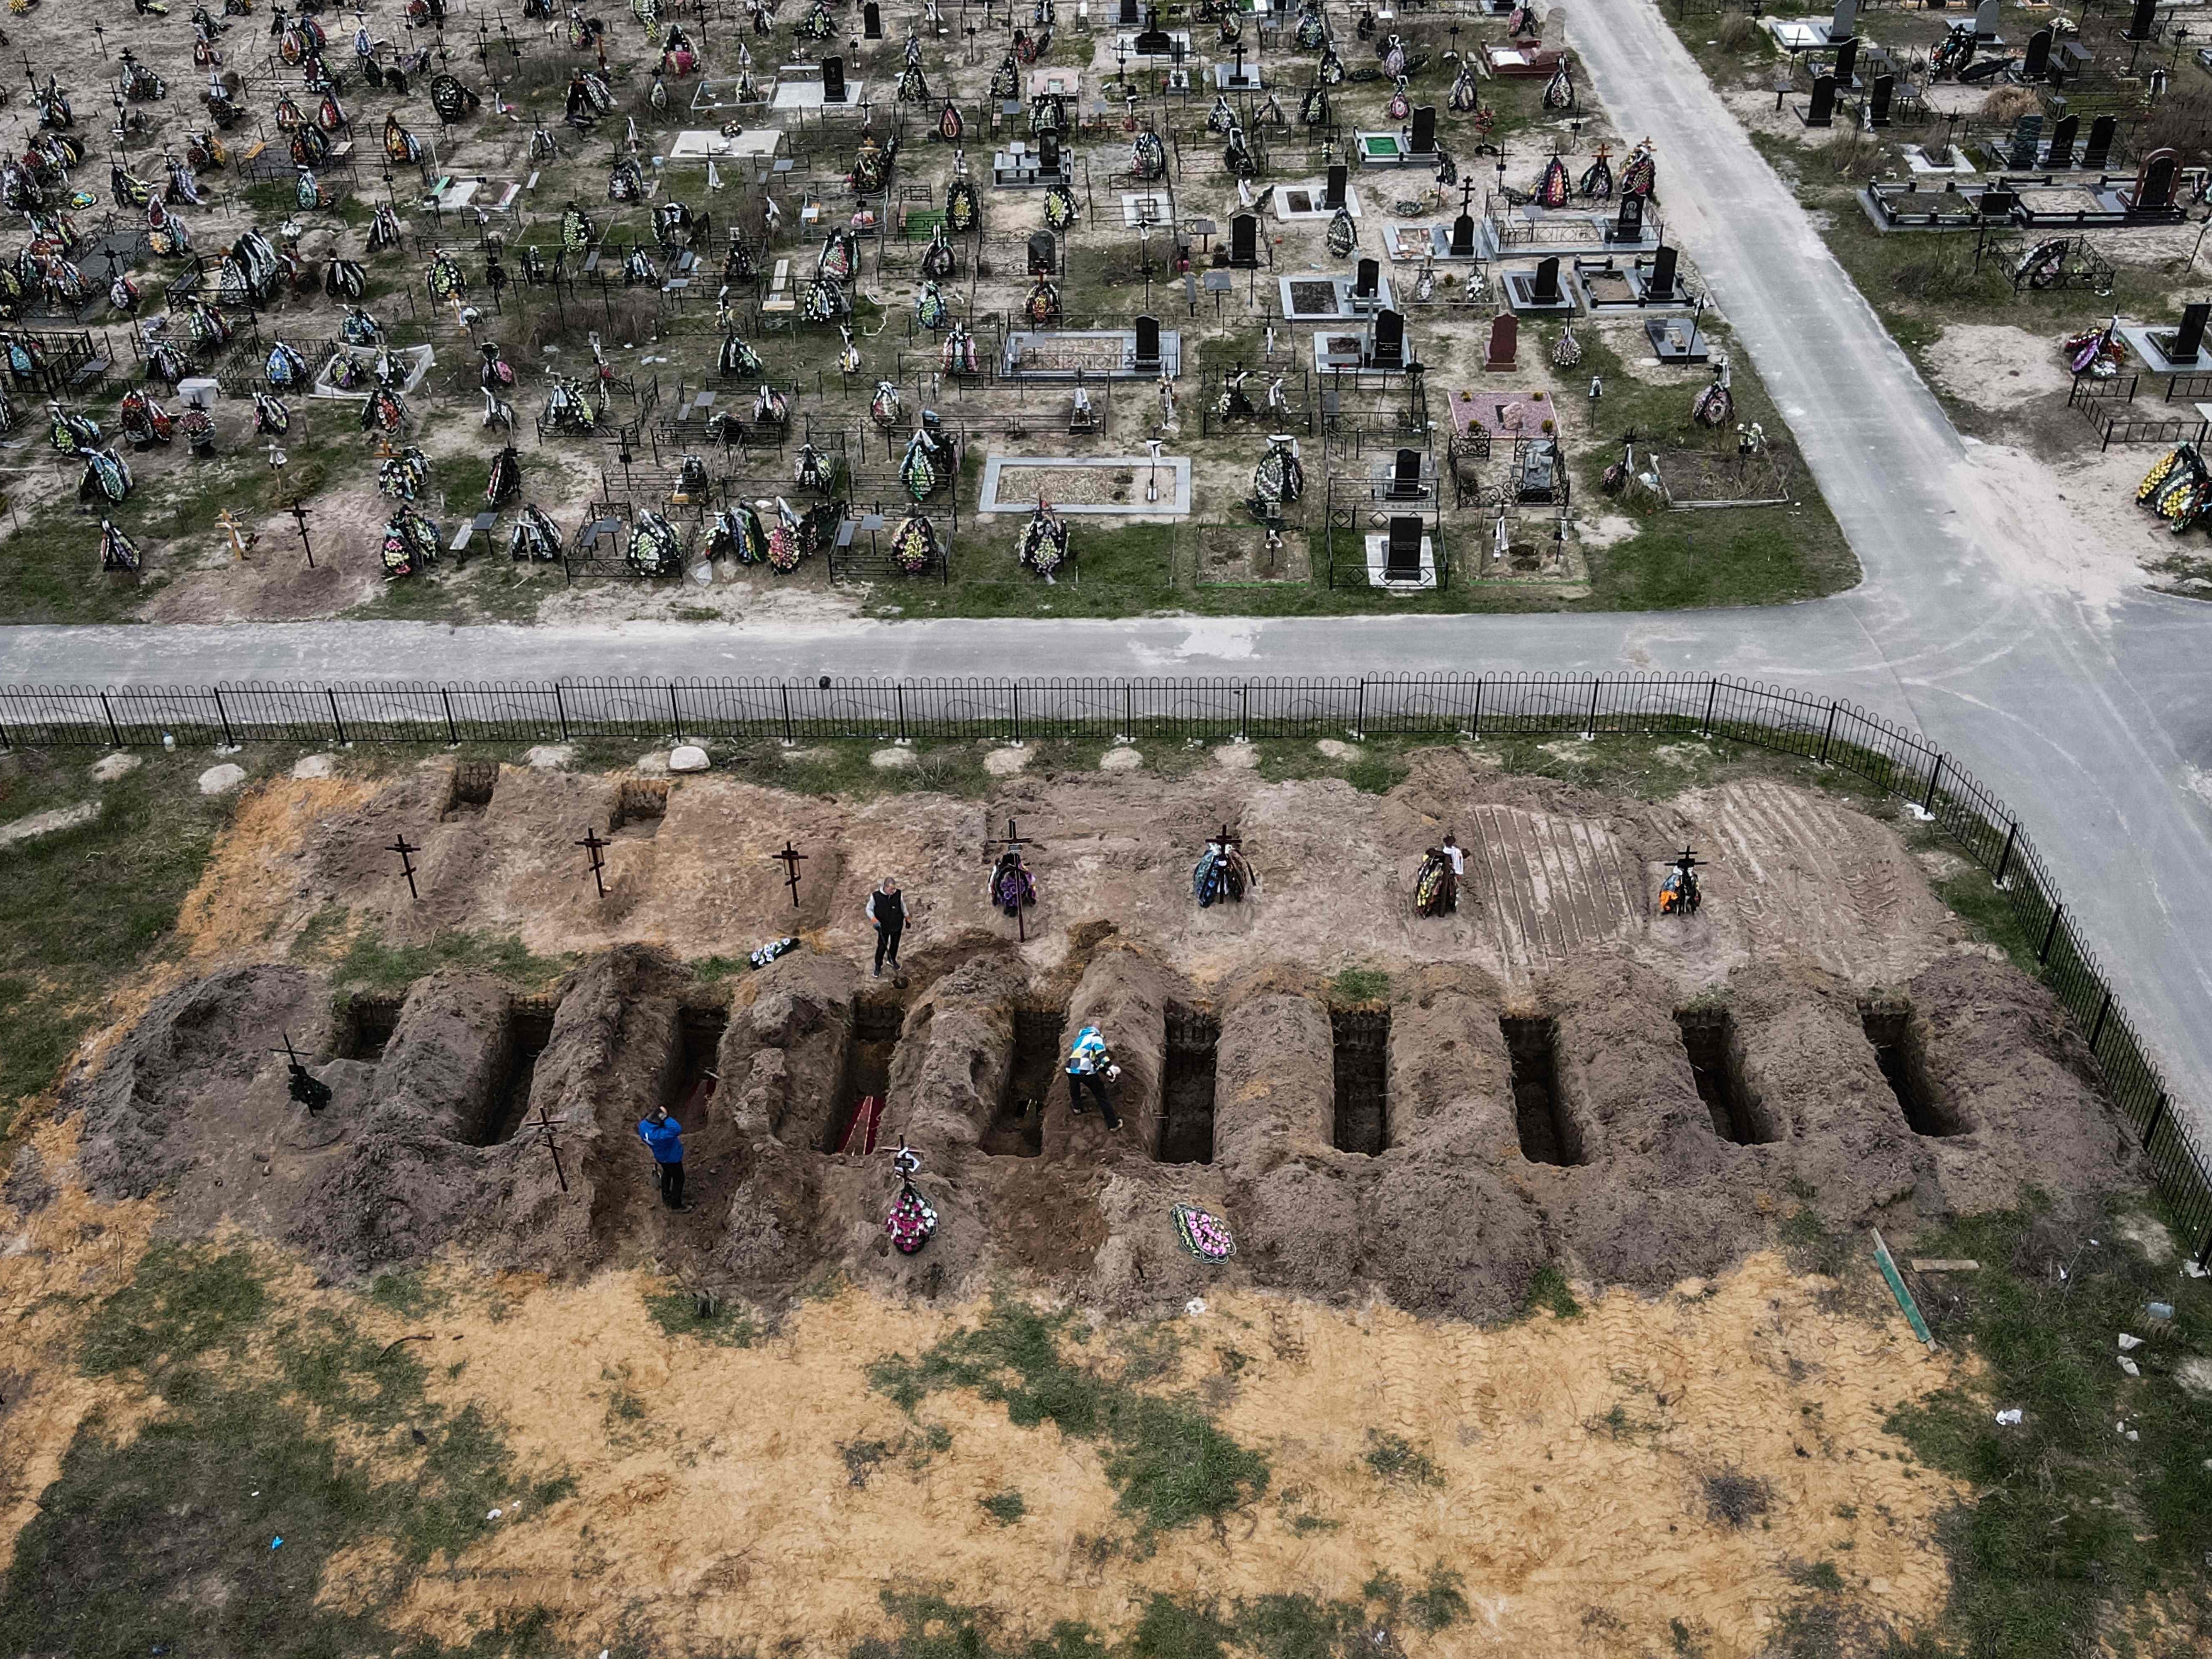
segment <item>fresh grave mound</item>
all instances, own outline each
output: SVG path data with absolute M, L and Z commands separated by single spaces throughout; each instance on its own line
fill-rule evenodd
M 1510 994 L 1481 970 L 1437 963 L 1399 974 L 1387 1003 L 1340 1008 L 1297 968 L 1272 963 L 1201 988 L 1108 933 L 1042 978 L 1018 949 L 981 950 L 926 985 L 887 995 L 853 963 L 803 950 L 717 990 L 654 948 L 627 945 L 590 958 L 541 1000 L 469 974 L 438 974 L 411 987 L 374 1059 L 323 1058 L 349 1040 L 319 977 L 289 968 L 231 969 L 160 1001 L 69 1103 L 84 1111 L 85 1170 L 108 1193 L 170 1188 L 188 1225 L 230 1219 L 298 1243 L 341 1274 L 418 1261 L 453 1243 L 491 1263 L 571 1274 L 601 1262 L 657 1259 L 749 1295 L 783 1295 L 827 1271 L 930 1297 L 977 1291 L 1005 1273 L 1064 1284 L 1106 1309 L 1140 1311 L 1239 1283 L 1490 1320 L 1517 1308 L 1545 1262 L 1640 1289 L 1719 1271 L 1767 1242 L 1784 1195 L 1797 1194 L 1841 1224 L 1904 1224 L 2012 1206 L 2027 1185 L 2061 1194 L 2110 1190 L 2134 1172 L 2130 1139 L 2099 1100 L 2086 1054 L 2042 988 L 1980 952 L 1956 952 L 1877 1000 L 1813 967 L 1746 969 L 1697 1008 L 1632 958 L 1595 957 Z M 1093 1024 L 1109 1036 L 1121 1128 L 1073 1112 L 1059 1066 L 1075 1030 Z M 917 1256 L 891 1251 L 882 1224 L 898 1188 L 887 1154 L 903 1142 L 917 1149 L 937 1236 Z M 664 1103 L 684 1121 L 692 1212 L 662 1208 L 635 1121 Z M 283 1060 L 262 1039 L 289 1020 L 334 1096 L 313 1117 L 286 1097 Z M 1235 1238 L 1225 1262 L 1201 1262 L 1176 1237 L 1178 1204 L 1218 1216 Z M 875 1155 L 836 1153 L 863 1091 L 884 1097 Z M 1201 1091 L 1188 1077 L 1196 1042 L 1211 1065 Z

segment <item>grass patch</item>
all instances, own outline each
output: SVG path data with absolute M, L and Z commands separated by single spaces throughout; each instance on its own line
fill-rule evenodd
M 1329 983 L 1331 1000 L 1350 1004 L 1372 1003 L 1388 1000 L 1392 979 L 1386 970 L 1362 968 L 1348 968 L 1339 972 Z
M 1001 1526 L 1012 1525 L 1020 1521 L 1027 1512 L 1024 1496 L 1018 1491 L 1009 1491 L 994 1494 L 979 1500 L 979 1505 Z
M 566 969 L 566 960 L 539 957 L 527 950 L 517 937 L 498 937 L 451 930 L 421 945 L 398 945 L 367 935 L 356 936 L 334 966 L 333 977 L 349 990 L 379 992 L 398 990 L 441 969 L 459 968 L 481 971 L 518 985 L 537 987 L 550 983 Z
M 449 1412 L 427 1397 L 425 1370 L 409 1346 L 390 1349 L 363 1335 L 343 1311 L 279 1316 L 246 1253 L 161 1246 L 147 1253 L 132 1282 L 95 1310 L 81 1350 L 80 1364 L 91 1375 L 142 1376 L 163 1407 L 128 1443 L 112 1438 L 96 1417 L 82 1426 L 19 1543 L 0 1595 L 0 1622 L 12 1650 L 116 1659 L 153 1653 L 434 1654 L 383 1625 L 377 1611 L 344 1612 L 316 1601 L 326 1564 L 347 1547 L 387 1543 L 398 1561 L 388 1607 L 428 1561 L 465 1549 L 489 1528 L 486 1510 L 519 1499 L 536 1508 L 567 1494 L 567 1482 L 523 1478 L 495 1426 L 471 1408 Z M 550 1652 L 549 1620 L 527 1613 L 501 1620 L 466 1651 L 484 1655 Z M 251 1341 L 272 1362 L 248 1380 L 222 1358 Z M 391 1447 L 391 1477 L 337 1445 Z
M 1401 1436 L 1370 1429 L 1367 1432 L 1367 1449 L 1363 1459 L 1369 1469 L 1381 1479 L 1394 1483 L 1425 1486 L 1441 1486 L 1443 1475 L 1431 1456 Z
M 1558 1319 L 1567 1320 L 1579 1317 L 1583 1310 L 1573 1293 L 1562 1267 L 1553 1261 L 1540 1267 L 1530 1279 L 1523 1297 L 1523 1316 L 1547 1310 Z
M 2202 1567 L 2212 1507 L 2212 1403 L 2182 1391 L 2170 1374 L 2185 1358 L 2212 1352 L 2212 1291 L 2168 1267 L 2153 1267 L 2135 1247 L 2117 1242 L 2104 1217 L 2023 1212 L 1968 1219 L 1915 1241 L 1915 1251 L 1980 1260 L 1982 1271 L 1915 1287 L 1939 1340 L 1972 1348 L 1984 1364 L 1961 1389 L 1894 1413 L 1887 1425 L 1918 1458 L 1972 1486 L 1975 1498 L 1948 1517 L 1942 1534 L 1953 1563 L 1952 1632 L 1979 1657 L 2012 1659 L 2092 1650 L 2124 1610 L 2155 1597 L 2201 1641 L 2208 1632 Z M 2114 1363 L 2116 1332 L 2146 1333 L 2144 1303 L 2154 1298 L 2175 1306 L 2172 1338 L 2136 1351 L 2142 1376 L 2129 1378 Z M 2025 1413 L 2019 1426 L 1996 1425 L 1995 1410 L 2015 1406 Z M 2190 1636 L 2170 1625 L 2160 1640 Z M 2071 1262 L 2063 1281 L 2051 1264 Z
M 1042 1312 L 1001 1297 L 973 1327 L 956 1332 L 913 1359 L 895 1353 L 870 1366 L 870 1383 L 911 1413 L 931 1391 L 964 1388 L 1006 1406 L 1012 1422 L 1026 1428 L 1052 1422 L 1064 1435 L 1101 1442 L 1106 1474 L 1118 1490 L 1120 1503 L 1149 1530 L 1170 1529 L 1200 1519 L 1217 1519 L 1263 1493 L 1270 1474 L 1265 1458 L 1221 1432 L 1206 1412 L 1190 1403 L 1145 1394 L 1070 1354 L 1070 1344 L 1080 1340 L 1069 1312 Z
M 680 1289 L 645 1298 L 647 1315 L 670 1336 L 688 1336 L 723 1346 L 750 1348 L 760 1333 L 750 1314 L 742 1308 Z
M 79 1042 L 106 1018 L 102 1012 L 115 987 L 141 979 L 145 966 L 170 951 L 179 907 L 200 876 L 217 830 L 228 823 L 234 797 L 201 797 L 193 781 L 212 762 L 207 754 L 150 753 L 141 768 L 112 784 L 94 784 L 88 775 L 94 751 L 15 751 L 0 757 L 0 823 L 91 799 L 100 803 L 98 817 L 74 829 L 17 843 L 8 849 L 8 902 L 0 908 L 0 1137 L 25 1104 L 52 1085 Z M 250 772 L 266 770 L 271 759 L 241 756 Z

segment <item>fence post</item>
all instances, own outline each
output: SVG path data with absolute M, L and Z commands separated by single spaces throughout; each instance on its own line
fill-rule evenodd
M 2093 1024 L 2088 1041 L 2089 1048 L 2094 1058 L 2112 1003 L 2112 994 L 2108 986 L 2104 991 L 2098 1014 Z
M 212 695 L 224 732 L 225 747 L 229 748 L 238 747 L 230 726 L 220 687 L 212 688 Z
M 1822 765 L 1827 764 L 1832 742 L 1833 728 L 1838 717 L 1839 704 L 1832 698 L 1831 707 L 1825 730 L 1817 763 Z
M 1717 692 L 1717 678 L 1709 678 L 1709 693 L 1700 735 L 1705 738 L 1711 739 L 1712 726 L 1712 720 Z
M 2205 1237 L 2196 1255 L 2197 1265 L 2202 1270 L 2212 1263 L 2212 1229 L 2208 1229 Z
M 1996 885 L 2002 887 L 2004 884 L 2010 858 L 2016 838 L 2019 826 L 2018 820 L 2014 819 L 2010 825 L 1994 879 Z
M 907 746 L 911 741 L 906 731 L 906 719 L 904 698 L 904 684 L 902 680 L 895 686 L 897 729 L 896 741 L 899 746 Z
M 2142 1142 L 2145 1151 L 2148 1151 L 2168 1104 L 2168 1095 L 2162 1090 L 2158 1096 L 2152 1113 L 2142 1133 Z
M 1019 679 L 1011 680 L 1012 732 L 1011 741 L 1014 746 L 1021 746 L 1021 736 L 1019 703 Z
M 1133 684 L 1125 679 L 1124 684 L 1124 714 L 1123 731 L 1125 741 L 1134 742 L 1133 713 Z
M 2039 950 L 2039 965 L 2046 964 L 2057 927 L 2063 908 L 2063 903 L 2054 906 Z
M 6 726 L 4 720 L 0 720 L 0 750 L 12 749 L 14 745 Z
M 564 743 L 570 741 L 570 733 L 561 684 L 557 680 L 552 684 L 562 738 Z
M 1479 676 L 1476 681 L 1470 726 L 1468 733 L 1470 741 L 1480 741 L 1481 734 L 1481 712 L 1485 678 Z
M 1932 815 L 1934 800 L 1946 758 L 1942 751 L 1937 751 L 1928 787 L 1922 805 L 1923 811 Z
M 1354 727 L 1352 735 L 1355 740 L 1364 739 L 1364 722 L 1365 678 L 1363 675 L 1358 684 Z
M 788 683 L 779 684 L 784 729 L 783 741 L 786 746 L 795 746 L 795 737 L 793 730 L 789 692 Z
M 1585 740 L 1593 740 L 1595 734 L 1595 724 L 1602 682 L 1601 677 L 1592 676 L 1590 705 L 1586 719 L 1583 737 Z
M 114 717 L 107 692 L 104 689 L 100 694 L 104 713 L 110 728 L 111 737 L 114 746 L 119 748 L 123 746 L 123 742 Z
M 447 724 L 448 728 L 449 744 L 453 746 L 459 746 L 459 738 L 451 703 L 449 690 L 442 685 L 440 689 Z
M 334 688 L 326 686 L 325 692 L 332 716 L 337 739 L 341 746 L 350 746 L 336 699 Z
M 681 721 L 680 708 L 676 684 L 672 679 L 668 687 L 676 738 L 678 744 L 683 744 L 685 740 Z

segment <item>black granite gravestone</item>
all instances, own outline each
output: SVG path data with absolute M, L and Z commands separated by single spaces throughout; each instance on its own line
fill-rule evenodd
M 1134 321 L 1135 344 L 1134 364 L 1137 368 L 1150 372 L 1156 371 L 1161 367 L 1161 331 L 1158 319 L 1140 314 Z
M 2074 164 L 2074 150 L 2079 126 L 2079 116 L 2069 114 L 2061 118 L 2054 125 L 2047 154 L 2044 165 L 2049 170 L 2069 169 Z
M 1435 152 L 1436 109 L 1431 106 L 1420 106 L 1413 110 L 1410 140 L 1410 153 L 1416 156 L 1428 156 Z
M 1158 7 L 1152 7 L 1147 13 L 1146 27 L 1137 34 L 1133 44 L 1134 52 L 1140 56 L 1170 56 L 1173 44 L 1169 34 L 1159 27 Z
M 1832 76 L 1822 75 L 1816 78 L 1813 86 L 1811 100 L 1803 117 L 1806 126 L 1824 129 L 1832 125 L 1838 82 Z
M 1463 212 L 1454 220 L 1451 230 L 1449 248 L 1451 256 L 1456 258 L 1473 258 L 1474 254 L 1474 222 L 1470 214 Z
M 1856 59 L 1861 42 L 1855 38 L 1844 43 L 1837 52 L 1831 74 L 1838 86 L 1847 88 L 1855 84 Z
M 884 39 L 883 33 L 880 9 L 878 0 L 868 0 L 863 9 L 863 33 L 865 39 L 874 40 Z
M 1402 368 L 1404 360 L 1404 331 L 1402 316 L 1394 310 L 1385 309 L 1376 313 L 1371 343 L 1370 366 L 1378 369 L 1395 370 Z
M 1891 124 L 1891 109 L 1894 90 L 1894 76 L 1889 73 L 1877 76 L 1872 83 L 1867 110 L 1867 122 L 1870 129 L 1885 129 Z
M 2195 363 L 2201 355 L 2208 318 L 2212 318 L 2212 303 L 2194 302 L 2184 307 L 2180 325 L 2166 348 L 2166 357 L 2173 363 Z
M 2172 208 L 2179 157 L 2171 149 L 2158 149 L 2144 159 L 2130 206 L 2136 212 L 2164 211 Z
M 1139 21 L 1139 14 L 1136 0 L 1119 0 L 1117 25 L 1126 27 L 1134 27 Z
M 2040 149 L 2042 118 L 2039 113 L 2023 114 L 2016 119 L 2010 136 L 2005 165 L 2014 170 L 2030 170 L 2036 166 Z
M 1653 257 L 1650 276 L 1645 288 L 1645 298 L 1667 301 L 1674 298 L 1677 280 L 1677 250 L 1662 243 L 1656 250 Z
M 1614 224 L 1611 228 L 1610 240 L 1615 242 L 1639 243 L 1642 240 L 1644 198 L 1641 193 L 1631 192 L 1622 196 Z
M 1248 213 L 1239 213 L 1230 221 L 1231 240 L 1230 263 L 1233 267 L 1249 269 L 1255 267 L 1258 261 L 1257 246 L 1258 222 L 1256 216 Z
M 845 65 L 842 57 L 831 56 L 822 59 L 821 69 L 823 101 L 825 105 L 841 105 L 846 101 Z
M 1379 262 L 1370 258 L 1363 258 L 1356 264 L 1352 297 L 1356 306 L 1361 301 L 1374 301 L 1379 290 Z
M 1389 520 L 1386 540 L 1384 574 L 1387 580 L 1413 582 L 1421 580 L 1421 519 L 1417 515 L 1393 515 Z
M 1060 141 L 1057 134 L 1048 130 L 1038 136 L 1038 167 L 1041 176 L 1049 181 L 1061 173 L 1062 165 Z
M 1855 37 L 1856 18 L 1859 8 L 1858 0 L 1838 0 L 1826 31 L 1826 43 L 1831 46 L 1837 46 Z
M 2052 40 L 2052 31 L 2045 27 L 2031 34 L 2027 40 L 2020 72 L 2021 79 L 2031 82 L 2043 79 L 2047 75 Z
M 2093 170 L 2101 169 L 2107 164 L 2116 131 L 2116 118 L 2110 114 L 2102 114 L 2093 118 L 2081 162 L 2082 168 Z
M 1326 175 L 1322 209 L 1330 211 L 1346 205 L 1346 193 L 1348 186 L 1349 169 L 1346 165 L 1340 163 L 1330 166 Z
M 1049 230 L 1041 230 L 1030 234 L 1027 244 L 1027 271 L 1030 276 L 1050 276 L 1056 274 L 1056 248 L 1054 237 Z
M 1419 450 L 1401 447 L 1396 451 L 1388 493 L 1397 499 L 1418 498 L 1421 492 L 1422 458 Z
M 2150 40 L 2154 27 L 2157 0 L 2136 0 L 2130 24 L 2123 33 L 2124 38 L 2138 42 Z
M 1559 280 L 1559 261 L 1557 256 L 1549 256 L 1539 263 L 1530 295 L 1531 302 L 1537 306 L 1557 305 L 1563 298 Z

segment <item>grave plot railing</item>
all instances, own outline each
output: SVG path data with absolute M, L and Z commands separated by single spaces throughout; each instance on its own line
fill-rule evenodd
M 2212 1176 L 2197 1133 L 2174 1109 L 2167 1086 L 2020 819 L 1988 787 L 1927 738 L 1850 703 L 1728 677 L 1504 675 L 1397 676 L 1321 680 L 592 680 L 541 683 L 231 684 L 210 686 L 19 686 L 0 689 L 0 748 L 80 748 L 256 743 L 446 744 L 556 741 L 596 732 L 649 739 L 1025 739 L 1046 737 L 1245 739 L 1381 733 L 1474 740 L 1514 736 L 1653 736 L 1716 738 L 1783 752 L 1847 773 L 1908 802 L 1994 879 L 2037 972 L 2075 1018 L 2114 1099 L 2138 1134 L 2157 1194 L 2197 1261 L 2212 1263 Z

